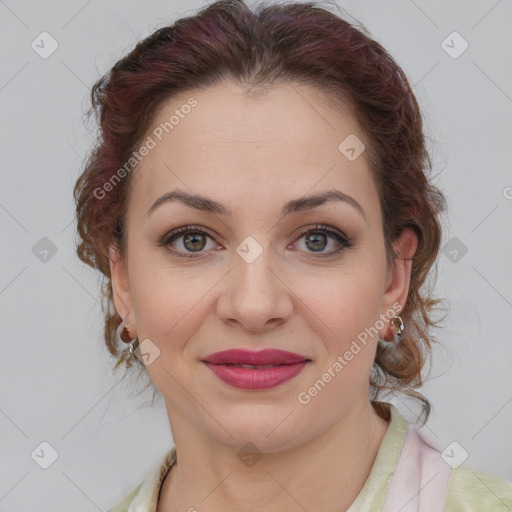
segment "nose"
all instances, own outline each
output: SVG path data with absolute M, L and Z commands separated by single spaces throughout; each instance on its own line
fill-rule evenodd
M 224 322 L 233 326 L 237 326 L 251 332 L 264 332 L 275 328 L 285 323 L 291 316 L 293 309 L 293 295 L 280 276 L 278 270 L 273 270 L 268 250 L 262 253 L 255 261 L 249 263 L 242 258 L 237 256 L 234 263 L 235 268 L 228 274 L 224 289 L 217 305 L 217 313 Z

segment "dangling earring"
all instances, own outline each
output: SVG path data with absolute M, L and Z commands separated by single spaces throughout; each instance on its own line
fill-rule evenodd
M 116 338 L 119 344 L 123 343 L 127 343 L 130 345 L 125 349 L 124 349 L 121 356 L 114 367 L 115 369 L 124 362 L 127 369 L 132 366 L 132 361 L 135 354 L 135 350 L 138 346 L 138 338 L 136 337 L 130 340 L 130 335 L 128 325 L 123 325 L 122 321 L 116 330 Z
M 401 340 L 401 336 L 404 330 L 404 323 L 402 319 L 399 315 L 396 315 L 391 319 L 390 324 L 393 330 L 392 334 L 390 335 L 388 330 L 388 335 L 381 341 L 391 344 L 395 345 L 395 346 L 399 344 Z

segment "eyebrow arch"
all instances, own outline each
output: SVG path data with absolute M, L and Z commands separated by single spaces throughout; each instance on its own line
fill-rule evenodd
M 361 205 L 352 197 L 336 189 L 332 189 L 327 191 L 288 201 L 283 207 L 281 211 L 281 217 L 298 212 L 312 209 L 328 202 L 338 201 L 347 203 L 359 211 L 359 212 L 367 222 L 366 215 Z M 155 201 L 146 214 L 148 218 L 158 207 L 167 202 L 178 201 L 192 208 L 226 216 L 231 216 L 232 212 L 228 207 L 212 199 L 196 194 L 192 194 L 182 190 L 177 189 L 163 195 Z

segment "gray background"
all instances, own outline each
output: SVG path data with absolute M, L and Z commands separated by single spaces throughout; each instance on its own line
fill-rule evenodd
M 0 362 L 0 511 L 104 511 L 139 482 L 172 442 L 166 412 L 161 402 L 151 408 L 148 395 L 130 397 L 130 386 L 111 374 L 112 361 L 103 347 L 97 276 L 81 264 L 75 254 L 73 186 L 93 137 L 82 118 L 91 85 L 137 42 L 157 28 L 205 4 L 197 1 L 30 1 L 0 0 L 1 66 L 0 70 L 1 154 L 0 222 L 2 230 L 0 292 L 2 347 Z M 435 183 L 443 189 L 449 200 L 449 213 L 444 219 L 444 253 L 440 255 L 437 293 L 449 301 L 452 312 L 437 336 L 442 346 L 435 348 L 431 380 L 421 390 L 434 404 L 432 416 L 421 432 L 442 451 L 454 440 L 470 454 L 465 463 L 512 480 L 512 295 L 511 244 L 512 184 L 510 156 L 512 101 L 511 67 L 511 1 L 352 1 L 337 2 L 365 25 L 405 69 L 424 112 L 434 164 Z M 43 31 L 48 31 L 60 47 L 45 60 L 30 45 Z M 455 30 L 470 44 L 465 52 L 453 59 L 441 43 Z M 45 441 L 59 454 L 57 460 L 44 470 L 30 456 Z M 47 237 L 57 250 L 41 262 L 41 238 Z M 411 413 L 409 402 L 393 399 L 405 416 Z M 453 53 L 461 50 L 462 39 L 447 39 Z

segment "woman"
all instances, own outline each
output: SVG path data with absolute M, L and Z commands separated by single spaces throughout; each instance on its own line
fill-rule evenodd
M 403 71 L 377 42 L 336 15 L 311 3 L 261 7 L 254 13 L 241 1 L 219 1 L 190 17 L 155 32 L 118 63 L 93 88 L 92 99 L 101 123 L 101 137 L 75 187 L 81 259 L 105 275 L 105 340 L 110 352 L 118 357 L 121 342 L 129 343 L 116 364 L 146 372 L 165 401 L 175 445 L 136 488 L 111 508 L 111 512 L 209 510 L 452 511 L 509 510 L 512 505 L 512 484 L 500 478 L 450 461 L 457 453 L 442 454 L 428 445 L 391 404 L 376 399 L 390 389 L 418 399 L 427 420 L 431 404 L 417 390 L 433 339 L 431 310 L 436 303 L 422 288 L 438 254 L 441 236 L 439 215 L 445 208 L 445 196 L 426 179 L 431 162 L 425 147 L 420 110 Z

